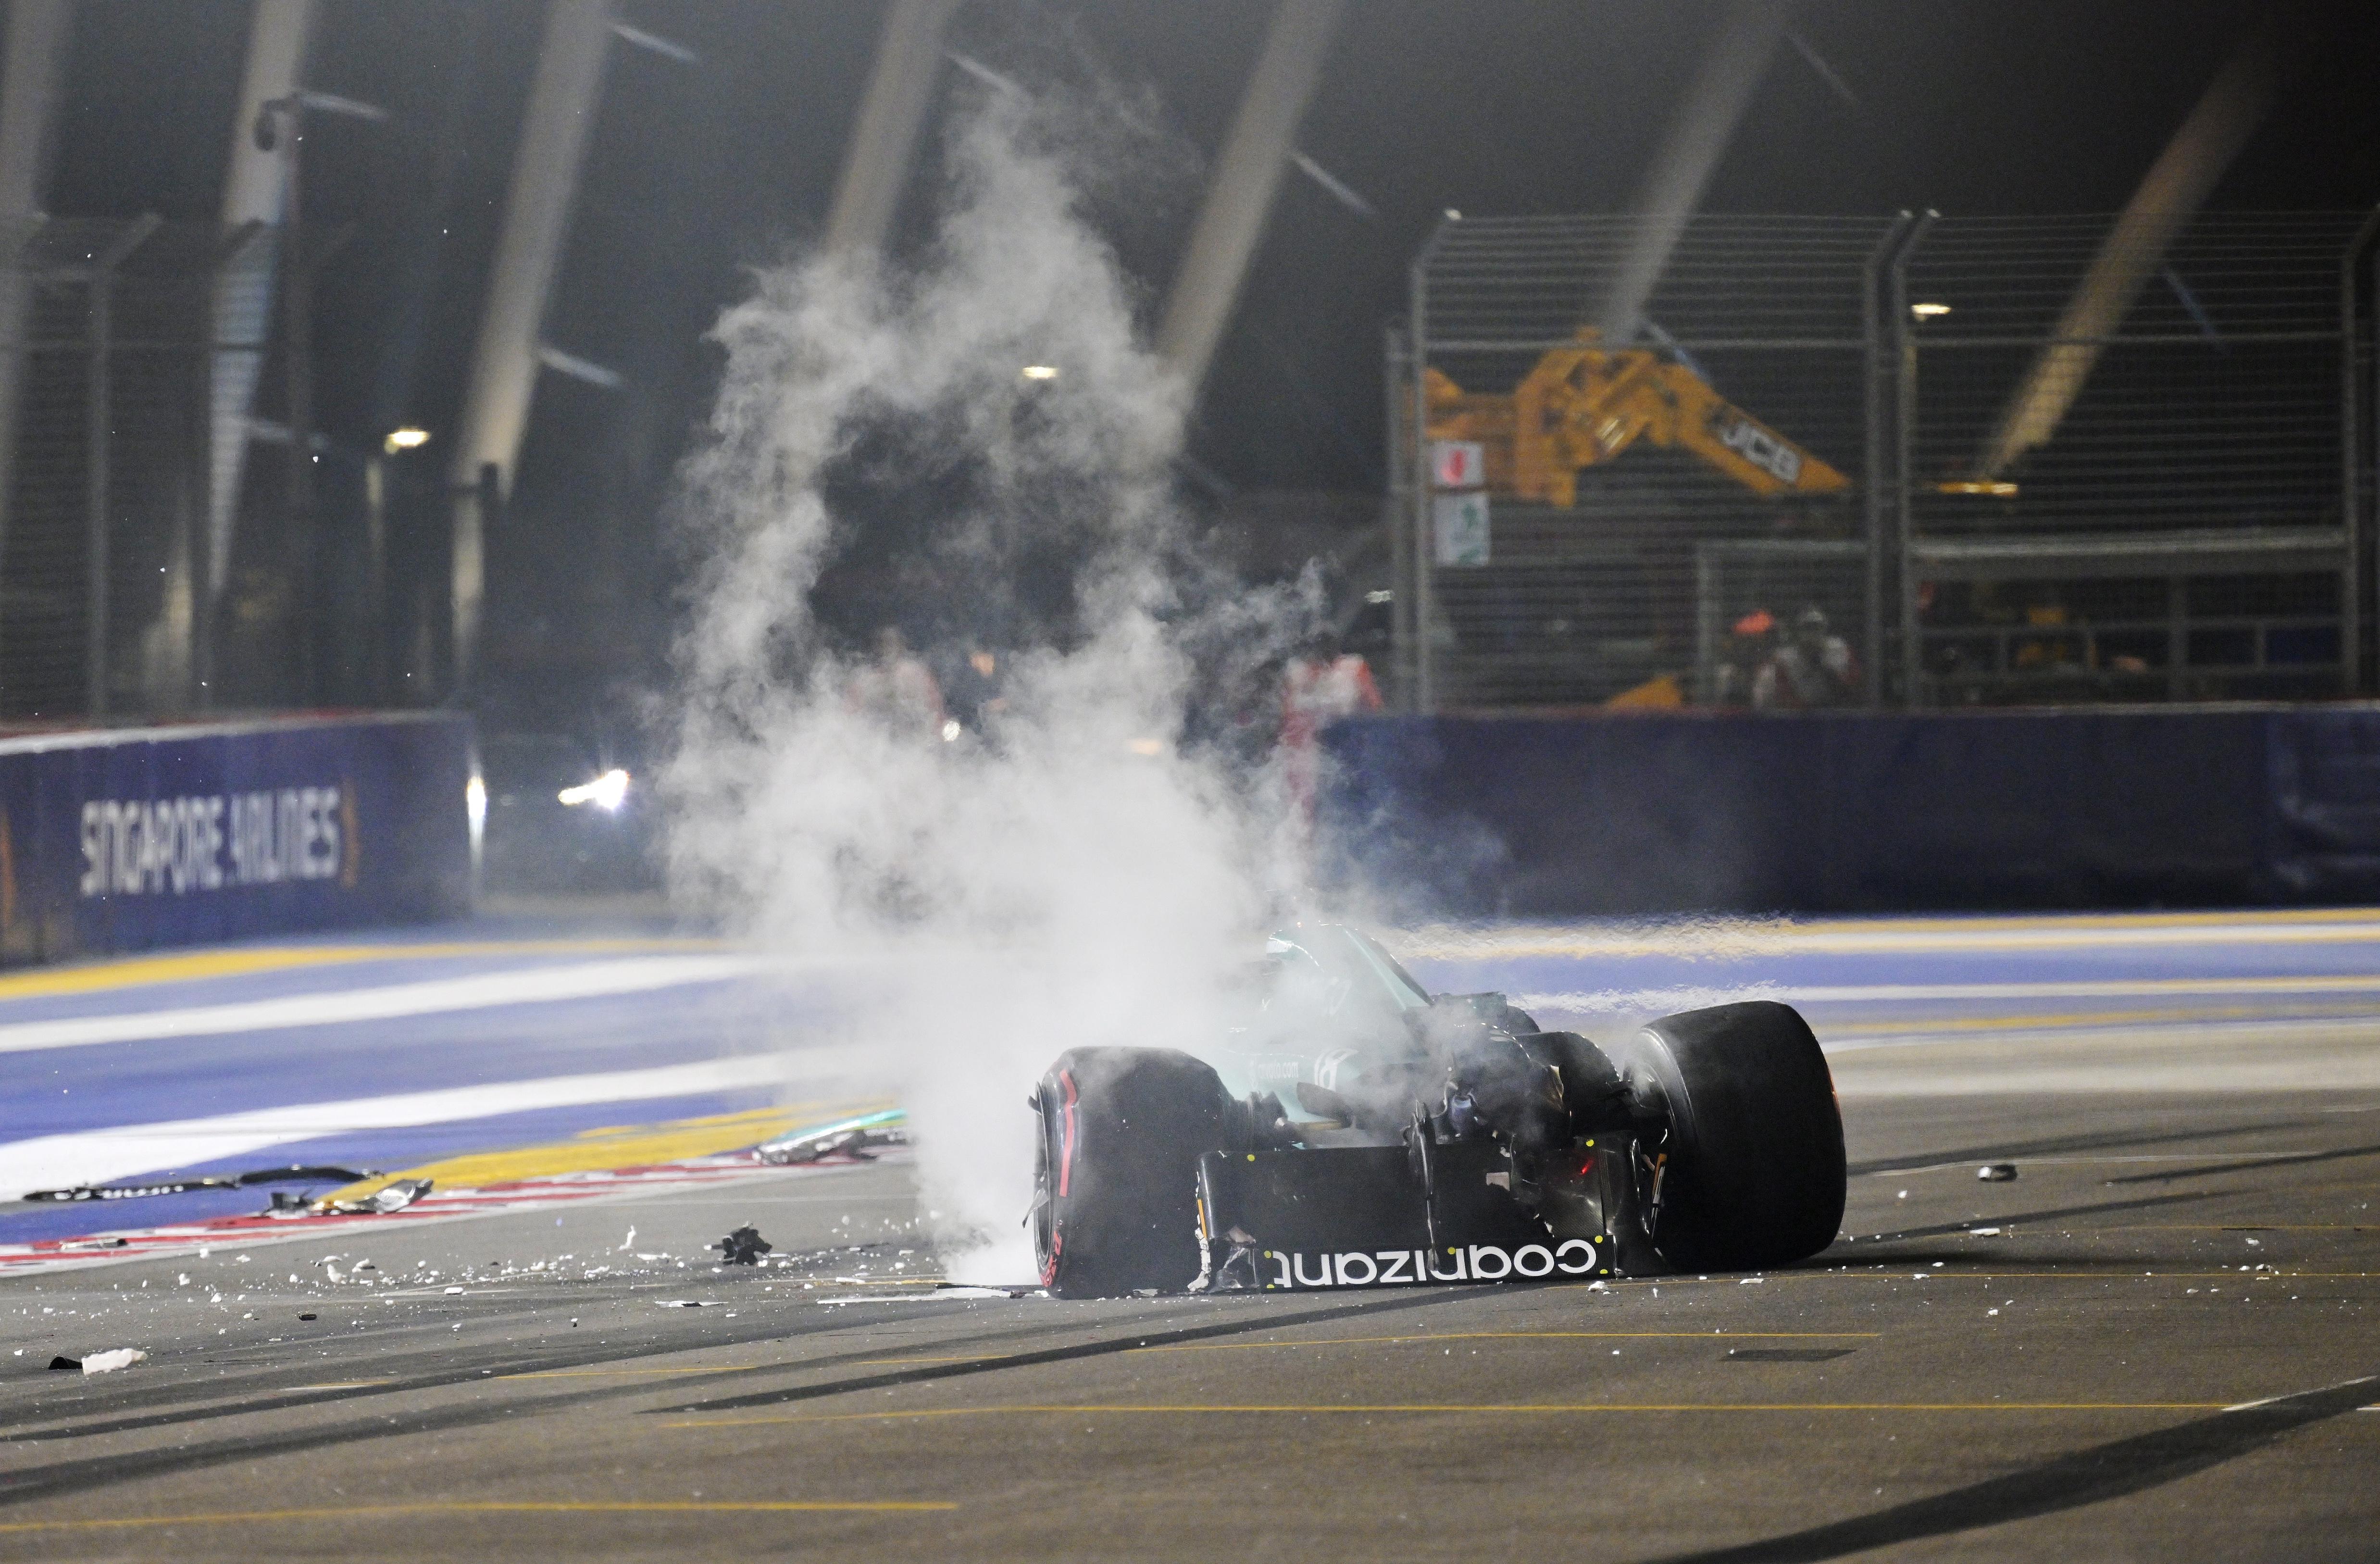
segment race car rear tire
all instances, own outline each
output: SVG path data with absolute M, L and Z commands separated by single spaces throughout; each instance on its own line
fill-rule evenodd
M 1652 1234 L 1656 1248 L 1670 1265 L 1694 1269 L 1753 1269 L 1802 1260 L 1828 1247 L 1838 1234 L 1846 1198 L 1846 1160 L 1840 1112 L 1828 1063 L 1807 1024 L 1791 1007 L 1772 1001 L 1751 1001 L 1674 1014 L 1646 1025 L 1628 1051 L 1625 1072 L 1641 1106 L 1665 1111 L 1670 1130 L 1660 1202 Z
M 1036 1097 L 1041 1119 L 1033 1229 L 1042 1283 L 1062 1297 L 1123 1296 L 1139 1291 L 1183 1291 L 1196 1279 L 1203 1265 L 1196 1206 L 1198 1158 L 1224 1146 L 1227 1096 L 1213 1068 L 1176 1049 L 1090 1047 L 1067 1051 L 1046 1073 Z

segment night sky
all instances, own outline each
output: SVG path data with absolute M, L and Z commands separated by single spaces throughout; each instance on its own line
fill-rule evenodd
M 668 616 L 658 516 L 717 368 L 702 330 L 745 287 L 745 268 L 800 247 L 821 224 L 874 44 L 880 7 L 855 0 L 642 0 L 623 18 L 698 52 L 695 67 L 617 43 L 546 336 L 626 376 L 618 393 L 545 374 L 492 589 L 530 662 L 579 663 L 591 679 L 639 677 Z M 1366 217 L 1293 173 L 1205 392 L 1191 454 L 1232 489 L 1376 491 L 1381 481 L 1380 329 L 1402 309 L 1407 261 L 1443 208 L 1487 214 L 1623 211 L 1721 12 L 1709 0 L 1352 0 L 1299 145 L 1377 209 Z M 2117 208 L 2248 27 L 2279 32 L 2285 78 L 2273 112 L 2213 200 L 2230 210 L 2363 207 L 2380 200 L 2379 6 L 2185 0 L 1804 0 L 1705 200 L 1707 210 L 1742 212 L 2078 212 Z M 307 84 L 387 106 L 388 127 L 321 120 L 307 140 L 307 215 L 358 227 L 322 285 L 317 394 L 323 430 L 358 450 L 405 420 L 444 433 L 455 414 L 542 12 L 535 0 L 322 0 Z M 1219 145 L 1270 12 L 1269 0 L 975 0 L 954 27 L 952 44 L 1033 85 L 1102 78 L 1151 106 L 1166 147 L 1113 238 L 1154 315 L 1198 200 L 1200 162 Z M 249 9 L 238 0 L 117 0 L 81 6 L 47 209 L 61 215 L 215 216 Z M 923 231 L 916 186 L 901 234 Z

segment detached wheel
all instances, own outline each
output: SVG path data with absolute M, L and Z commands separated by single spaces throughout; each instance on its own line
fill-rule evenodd
M 1809 1026 L 1791 1007 L 1772 1001 L 1752 1001 L 1680 1013 L 1651 1024 L 1639 1033 L 1626 1061 L 1626 1075 L 1640 1109 L 1664 1112 L 1670 1129 L 1653 1241 L 1664 1259 L 1680 1267 L 1719 1270 L 1761 1268 L 1803 1259 L 1827 1248 L 1838 1234 L 1845 1205 L 1847 1170 L 1841 1122 L 1828 1066 Z
M 1197 1278 L 1202 1261 L 1196 1206 L 1198 1158 L 1223 1146 L 1228 1098 L 1213 1068 L 1177 1050 L 1127 1048 L 1075 1049 L 1061 1056 L 1042 1079 L 1034 1101 L 1041 1121 L 1032 1226 L 1042 1283 L 1062 1297 L 1121 1296 L 1143 1290 L 1183 1291 Z

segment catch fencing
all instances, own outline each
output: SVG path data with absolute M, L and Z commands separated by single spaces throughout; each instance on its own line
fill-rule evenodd
M 351 633 L 368 616 L 335 589 L 346 576 L 378 582 L 381 528 L 362 518 L 371 454 L 339 451 L 310 428 L 310 354 L 285 340 L 287 257 L 305 254 L 309 277 L 343 235 L 140 219 L 50 219 L 0 232 L 0 719 L 88 720 L 369 697 L 325 676 L 325 626 L 335 619 Z
M 2338 697 L 2371 685 L 2373 219 L 2362 213 L 2203 214 L 2167 236 L 2114 219 L 1698 217 L 1686 224 L 1633 326 L 1607 340 L 1614 288 L 1653 235 L 1631 217 L 1451 218 L 1441 224 L 1412 267 L 1411 318 L 1388 345 L 1395 606 L 1391 685 L 1403 710 L 1573 709 L 1607 704 L 1936 706 Z

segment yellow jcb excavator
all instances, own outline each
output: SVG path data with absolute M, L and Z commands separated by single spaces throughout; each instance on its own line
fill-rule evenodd
M 1845 475 L 1724 398 L 1695 371 L 1648 348 L 1604 348 L 1592 327 L 1580 330 L 1576 345 L 1548 351 L 1510 394 L 1469 394 L 1435 368 L 1425 371 L 1428 439 L 1480 443 L 1484 448 L 1486 486 L 1493 491 L 1568 508 L 1575 504 L 1577 472 L 1614 459 L 1641 437 L 1659 446 L 1682 448 L 1760 496 L 1839 494 L 1852 486 Z

